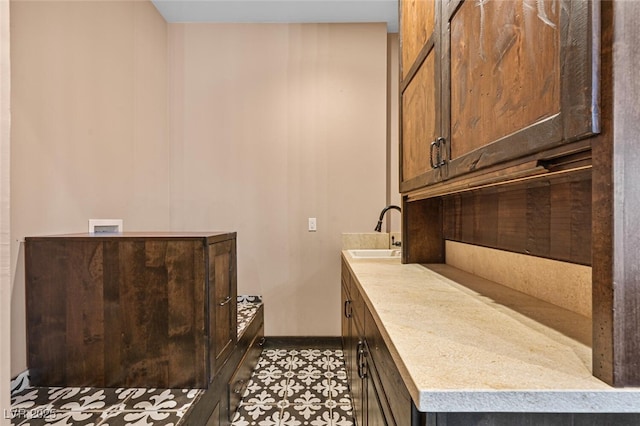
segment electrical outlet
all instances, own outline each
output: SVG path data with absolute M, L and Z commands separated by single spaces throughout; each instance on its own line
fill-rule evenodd
M 308 221 L 308 230 L 309 232 L 313 232 L 317 231 L 317 225 L 316 218 L 309 218 Z
M 123 233 L 123 219 L 89 219 L 89 233 L 95 234 Z

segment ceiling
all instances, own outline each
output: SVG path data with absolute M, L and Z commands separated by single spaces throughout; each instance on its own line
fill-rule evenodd
M 398 0 L 151 0 L 167 22 L 174 23 L 178 22 L 253 23 L 345 23 L 386 22 L 388 32 L 398 32 Z

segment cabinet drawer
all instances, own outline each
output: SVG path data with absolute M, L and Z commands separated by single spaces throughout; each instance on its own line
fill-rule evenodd
M 233 374 L 228 384 L 229 414 L 231 417 L 235 413 L 248 384 L 251 376 L 260 356 L 264 342 L 264 326 L 262 323 L 239 365 Z

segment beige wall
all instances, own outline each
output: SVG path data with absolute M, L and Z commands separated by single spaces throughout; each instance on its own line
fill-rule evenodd
M 369 231 L 386 199 L 386 128 L 387 36 L 384 24 L 332 25 L 167 25 L 149 2 L 71 2 L 15 0 L 11 3 L 12 90 L 11 217 L 11 265 L 12 269 L 11 334 L 12 376 L 26 369 L 23 238 L 30 235 L 85 231 L 88 218 L 123 218 L 125 230 L 238 230 L 239 292 L 264 294 L 266 302 L 266 333 L 272 335 L 339 335 L 339 254 L 341 233 Z M 318 233 L 307 233 L 307 217 L 318 217 Z
M 170 28 L 171 227 L 175 229 L 230 229 L 238 231 L 238 286 L 240 292 L 265 296 L 265 331 L 267 335 L 340 335 L 340 261 L 341 233 L 371 231 L 386 197 L 386 109 L 387 37 L 385 24 L 260 25 L 172 24 Z M 307 232 L 307 218 L 317 217 L 318 232 Z
M 0 383 L 5 383 L 0 389 L 0 411 L 10 408 L 9 386 L 7 386 L 11 376 L 10 365 L 10 345 L 11 331 L 10 327 L 11 295 L 10 253 L 9 190 L 10 166 L 9 162 L 10 144 L 10 85 L 9 6 L 9 1 L 0 0 L 0 306 L 0 339 L 3 343 L 0 347 Z M 4 416 L 0 418 L 0 425 L 9 425 L 11 421 Z
M 11 311 L 12 325 L 12 376 L 26 369 L 23 238 L 30 235 L 86 231 L 88 218 L 123 218 L 125 228 L 145 230 L 169 227 L 169 155 L 167 132 L 167 25 L 151 3 L 115 1 L 78 2 L 38 1 L 11 1 L 12 129 L 11 176 L 11 218 L 13 287 Z
M 399 33 L 389 33 L 388 38 L 388 100 L 387 107 L 388 115 L 387 119 L 388 127 L 387 173 L 388 185 L 387 204 L 392 204 L 401 206 L 402 199 L 399 189 L 399 147 L 400 143 L 399 126 L 399 104 L 400 96 L 399 91 L 400 85 L 399 62 L 400 55 L 399 50 Z M 394 210 L 387 212 L 388 220 L 388 232 L 401 232 L 401 214 Z

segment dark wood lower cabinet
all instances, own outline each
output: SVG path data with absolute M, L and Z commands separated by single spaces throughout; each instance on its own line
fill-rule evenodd
M 346 264 L 343 264 L 342 295 L 343 312 L 342 325 L 342 339 L 346 360 L 347 372 L 356 424 L 362 426 L 411 425 L 412 417 L 411 399 L 379 331 L 371 313 L 365 303 Z

